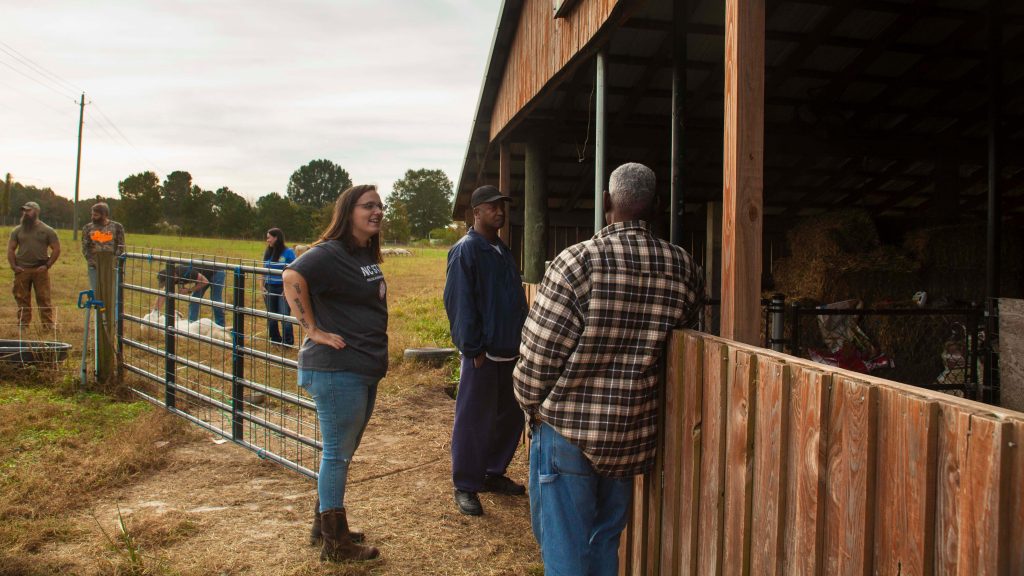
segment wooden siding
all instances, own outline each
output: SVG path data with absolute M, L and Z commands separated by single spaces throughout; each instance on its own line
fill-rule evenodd
M 696 332 L 675 332 L 668 343 L 663 428 L 656 473 L 637 478 L 633 514 L 620 551 L 621 575 L 756 574 L 794 574 L 1011 575 L 1024 571 L 1024 414 L 826 366 Z
M 497 135 L 540 93 L 542 89 L 580 53 L 609 19 L 618 5 L 626 0 L 580 0 L 565 18 L 554 18 L 552 0 L 524 0 L 518 24 L 509 52 L 498 92 L 494 102 L 490 126 L 490 141 L 494 141 Z

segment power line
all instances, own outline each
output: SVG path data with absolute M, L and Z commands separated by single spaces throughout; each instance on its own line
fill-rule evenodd
M 95 122 L 91 124 L 86 124 L 86 128 L 98 134 L 97 130 L 102 131 L 103 135 L 112 141 L 117 142 L 117 137 L 102 124 L 90 111 L 86 111 L 87 116 Z M 86 103 L 91 105 L 91 102 Z
M 93 107 L 105 120 L 109 126 L 115 130 L 118 135 L 132 148 L 133 148 L 138 156 L 142 160 L 152 168 L 155 168 L 157 173 L 166 173 L 154 163 L 148 159 L 142 152 L 106 114 L 102 110 L 95 101 L 91 102 Z
M 67 98 L 69 95 L 61 91 L 49 84 L 44 83 L 38 79 L 7 63 L 1 60 L 0 59 L 0 64 L 2 64 L 13 71 L 39 85 L 55 93 L 63 98 Z
M 58 114 L 65 119 L 70 116 L 70 110 L 61 110 L 43 101 L 39 100 L 36 96 L 16 87 L 12 83 L 4 86 L 5 91 L 17 92 L 31 99 L 34 103 L 42 106 Z M 67 133 L 67 126 L 58 128 L 57 121 L 51 116 L 44 116 L 34 115 L 33 122 L 37 119 L 48 126 L 59 130 L 65 136 L 72 135 Z M 21 119 L 28 120 L 25 110 L 5 105 L 6 108 L 21 113 Z
M 20 61 L 26 66 L 36 70 L 40 74 L 50 78 L 63 85 L 64 88 L 70 90 L 74 93 L 79 93 L 85 91 L 37 63 L 17 50 L 12 46 L 0 40 L 0 51 L 5 52 Z

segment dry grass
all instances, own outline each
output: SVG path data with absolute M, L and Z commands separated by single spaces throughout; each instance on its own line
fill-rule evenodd
M 441 296 L 446 251 L 439 249 L 416 250 L 414 257 L 389 259 L 383 267 L 389 284 L 391 370 L 380 386 L 377 408 L 351 469 L 346 503 L 353 523 L 367 532 L 371 544 L 381 547 L 383 560 L 359 565 L 321 563 L 306 541 L 315 488 L 312 482 L 231 444 L 214 444 L 211 437 L 176 419 L 93 395 L 74 395 L 79 351 L 55 370 L 32 369 L 9 388 L 0 389 L 0 575 L 20 574 L 254 574 L 493 575 L 542 573 L 537 548 L 530 531 L 527 499 L 481 494 L 487 514 L 479 519 L 460 515 L 452 502 L 449 443 L 454 403 L 441 391 L 451 377 L 450 368 L 428 368 L 402 360 L 405 347 L 450 346 Z M 61 275 L 58 333 L 44 337 L 76 343 L 82 338 L 81 315 L 71 303 L 85 281 L 84 267 L 72 254 L 59 263 L 54 276 Z M 508 474 L 518 480 L 526 478 L 526 447 L 518 452 Z M 225 243 L 228 256 L 252 257 L 262 246 Z M 204 250 L 179 241 L 173 248 Z

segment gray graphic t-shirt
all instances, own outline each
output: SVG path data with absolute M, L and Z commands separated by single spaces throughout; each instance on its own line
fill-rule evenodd
M 310 295 L 313 316 L 319 329 L 340 335 L 348 345 L 340 350 L 304 339 L 297 359 L 300 369 L 331 371 L 349 371 L 375 377 L 384 377 L 388 367 L 388 335 L 387 287 L 382 271 L 369 250 L 360 250 L 350 254 L 340 241 L 329 241 L 313 247 L 287 267 L 302 275 L 306 281 Z

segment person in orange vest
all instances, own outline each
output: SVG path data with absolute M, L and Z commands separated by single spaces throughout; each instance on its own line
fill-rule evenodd
M 108 204 L 104 202 L 98 202 L 91 207 L 91 221 L 83 227 L 81 243 L 83 256 L 87 260 L 90 289 L 96 291 L 97 275 L 96 253 L 109 252 L 117 256 L 125 252 L 125 235 L 123 226 L 119 223 L 110 219 L 110 210 Z

